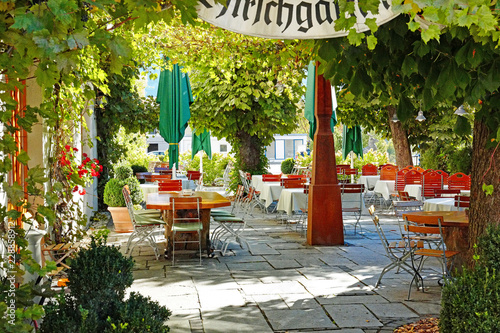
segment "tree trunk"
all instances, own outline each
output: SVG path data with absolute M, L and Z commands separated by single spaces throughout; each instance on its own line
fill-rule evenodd
M 257 136 L 253 136 L 242 130 L 240 130 L 236 135 L 238 139 L 240 148 L 239 149 L 239 157 L 241 165 L 240 164 L 241 169 L 247 172 L 257 171 L 260 166 L 260 161 L 262 145 L 261 140 Z
M 389 125 L 391 130 L 393 143 L 395 151 L 396 157 L 396 164 L 401 168 L 411 165 L 413 165 L 410 146 L 408 140 L 407 133 L 404 129 L 400 121 L 394 122 L 391 120 L 396 112 L 396 106 L 387 106 L 387 108 L 389 119 Z
M 484 233 L 485 229 L 488 224 L 500 224 L 500 150 L 494 147 L 487 149 L 486 144 L 490 143 L 490 136 L 491 132 L 486 123 L 478 119 L 474 120 L 473 141 L 472 165 L 471 178 L 471 198 L 469 214 L 469 252 L 467 255 L 469 266 L 473 265 L 472 255 L 474 254 L 473 245 L 477 244 L 478 238 Z M 483 183 L 487 185 L 493 185 L 493 195 L 487 195 L 482 189 Z

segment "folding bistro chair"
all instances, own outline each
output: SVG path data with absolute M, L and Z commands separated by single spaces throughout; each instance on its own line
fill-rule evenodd
M 391 263 L 385 266 L 382 271 L 375 285 L 376 289 L 378 287 L 383 276 L 392 269 L 397 268 L 397 274 L 402 269 L 412 275 L 413 275 L 413 270 L 411 265 L 406 262 L 410 259 L 411 254 L 410 252 L 415 250 L 415 248 L 423 248 L 423 242 L 411 242 L 411 247 L 408 247 L 406 243 L 403 239 L 396 241 L 389 242 L 384 232 L 377 215 L 375 215 L 375 208 L 372 204 L 368 209 L 373 221 L 375 228 L 384 248 L 387 256 L 391 261 Z
M 341 189 L 342 213 L 353 213 L 356 220 L 354 224 L 354 233 L 356 234 L 357 227 L 359 227 L 362 232 L 361 226 L 359 222 L 364 204 L 362 196 L 364 191 L 364 184 L 342 184 Z
M 410 299 L 413 282 L 416 282 L 418 290 L 420 284 L 423 293 L 425 291 L 423 278 L 421 274 L 421 271 L 425 258 L 434 258 L 438 259 L 441 265 L 443 279 L 447 279 L 451 277 L 450 273 L 453 261 L 451 259 L 460 252 L 447 250 L 444 242 L 442 225 L 443 217 L 441 216 L 428 216 L 405 214 L 403 216 L 406 223 L 405 230 L 409 235 L 405 238 L 409 247 L 414 234 L 417 236 L 421 234 L 432 235 L 438 235 L 440 238 L 439 246 L 435 249 L 424 247 L 411 252 L 411 261 L 414 275 L 410 284 L 408 294 L 408 301 Z M 450 262 L 450 269 L 448 269 L 448 262 Z
M 122 191 L 126 204 L 134 229 L 127 242 L 126 254 L 127 254 L 133 250 L 136 245 L 145 241 L 153 248 L 156 260 L 159 258 L 159 250 L 156 242 L 155 233 L 160 232 L 165 223 L 161 217 L 159 211 L 153 209 L 141 210 L 134 210 L 132 201 L 130 195 L 130 191 L 127 184 L 122 188 Z
M 201 235 L 203 228 L 201 217 L 200 209 L 202 198 L 198 197 L 170 197 L 170 202 L 172 209 L 172 223 L 171 227 L 172 247 L 172 266 L 175 266 L 175 260 L 176 244 L 186 244 L 198 243 L 199 255 L 199 264 L 202 265 L 201 246 Z M 181 238 L 177 239 L 177 234 L 188 234 L 192 235 L 197 234 L 197 240 L 192 238 Z
M 471 197 L 467 196 L 456 195 L 454 198 L 454 206 L 461 210 L 461 208 L 468 208 L 470 205 L 470 198 Z

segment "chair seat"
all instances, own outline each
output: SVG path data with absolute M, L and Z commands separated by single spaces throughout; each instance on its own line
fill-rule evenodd
M 420 249 L 414 252 L 415 255 L 419 255 L 433 257 L 441 257 L 443 256 L 443 252 L 442 250 L 428 249 Z M 459 254 L 459 252 L 446 250 L 444 253 L 447 259 L 448 258 L 449 258 L 458 254 Z
M 215 212 L 210 214 L 212 216 L 235 216 L 235 215 L 229 212 Z
M 214 220 L 218 222 L 244 222 L 244 220 L 238 217 L 232 216 L 224 216 L 219 217 L 214 217 Z
M 181 223 L 174 223 L 172 226 L 172 230 L 178 232 L 197 232 L 202 230 L 203 228 L 203 224 L 199 222 L 185 222 Z
M 212 214 L 217 214 L 222 213 L 227 214 L 231 214 L 228 210 L 214 209 L 213 209 L 209 212 Z

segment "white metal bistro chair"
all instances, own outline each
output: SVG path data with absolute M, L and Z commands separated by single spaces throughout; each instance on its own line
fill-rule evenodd
M 140 243 L 146 241 L 153 249 L 157 261 L 159 257 L 159 251 L 154 233 L 161 233 L 162 228 L 165 224 L 159 211 L 151 209 L 143 210 L 134 210 L 132 201 L 130 195 L 130 191 L 127 185 L 125 185 L 122 190 L 122 191 L 134 230 L 129 237 L 127 244 L 126 253 L 131 253 L 135 246 Z

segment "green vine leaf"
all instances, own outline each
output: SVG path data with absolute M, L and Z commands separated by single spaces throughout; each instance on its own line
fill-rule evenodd
M 484 182 L 482 185 L 482 189 L 484 193 L 488 196 L 488 195 L 492 195 L 494 190 L 494 189 L 493 185 L 486 185 Z

